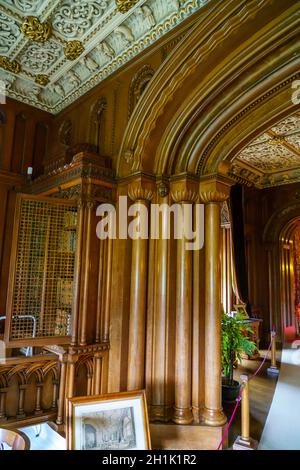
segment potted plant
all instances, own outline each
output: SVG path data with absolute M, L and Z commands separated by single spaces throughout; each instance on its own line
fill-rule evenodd
M 222 318 L 222 371 L 223 375 L 222 382 L 222 397 L 223 401 L 234 401 L 238 395 L 241 384 L 233 379 L 233 372 L 243 352 L 251 356 L 257 349 L 257 345 L 250 339 L 252 333 L 252 329 L 250 325 L 244 322 L 245 318 L 243 314 L 238 313 L 233 317 L 223 313 Z

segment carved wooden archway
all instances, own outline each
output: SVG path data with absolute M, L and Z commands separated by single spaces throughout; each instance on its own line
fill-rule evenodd
M 293 113 L 296 105 L 291 102 L 292 82 L 298 77 L 299 61 L 296 51 L 295 31 L 300 22 L 294 1 L 227 0 L 209 3 L 182 43 L 176 47 L 156 73 L 134 109 L 125 132 L 116 167 L 116 175 L 121 181 L 118 189 L 140 204 L 150 206 L 152 201 L 161 202 L 193 203 L 200 199 L 205 205 L 205 249 L 191 257 L 178 240 L 174 243 L 134 241 L 131 246 L 132 252 L 128 308 L 129 313 L 128 370 L 122 371 L 122 349 L 113 343 L 110 359 L 120 370 L 120 382 L 116 386 L 112 379 L 110 387 L 146 388 L 152 419 L 163 421 L 171 419 L 177 424 L 187 424 L 204 420 L 206 424 L 219 427 L 225 422 L 221 404 L 221 341 L 220 242 L 219 237 L 221 204 L 227 199 L 234 180 L 230 178 L 230 162 L 242 148 L 274 123 Z M 123 325 L 114 333 L 117 340 L 123 335 Z M 127 247 L 119 243 L 118 248 L 123 257 Z M 155 268 L 147 275 L 148 258 Z M 176 268 L 170 256 L 171 246 L 176 260 Z M 168 299 L 169 292 L 176 292 L 176 299 Z M 162 185 L 166 190 L 160 192 Z
M 136 107 L 127 126 L 117 164 L 117 174 L 122 177 L 140 171 L 158 175 L 170 175 L 185 172 L 202 175 L 219 172 L 221 162 L 232 160 L 238 151 L 275 122 L 294 112 L 296 106 L 291 99 L 292 91 L 291 84 L 299 75 L 299 56 L 296 52 L 295 33 L 300 21 L 297 12 L 297 6 L 294 1 L 230 1 L 211 4 L 182 43 L 169 56 L 157 72 Z
M 288 205 L 282 209 L 278 210 L 271 218 L 266 226 L 263 237 L 263 241 L 266 247 L 268 255 L 269 296 L 270 325 L 276 325 L 280 335 L 283 340 L 283 331 L 285 326 L 293 325 L 294 321 L 291 310 L 291 286 L 292 280 L 288 265 L 289 263 L 289 255 L 287 245 L 295 228 L 300 218 L 300 201 L 297 200 L 294 204 Z

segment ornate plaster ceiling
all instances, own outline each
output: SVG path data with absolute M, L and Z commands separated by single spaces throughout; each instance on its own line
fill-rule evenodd
M 60 111 L 156 41 L 186 18 L 206 4 L 210 0 L 0 0 L 0 79 L 5 82 L 8 96 L 53 113 Z
M 281 121 L 266 132 L 254 140 L 251 144 L 244 148 L 232 163 L 232 172 L 236 177 L 241 178 L 260 188 L 274 186 L 289 183 L 300 182 L 300 114 L 298 113 Z

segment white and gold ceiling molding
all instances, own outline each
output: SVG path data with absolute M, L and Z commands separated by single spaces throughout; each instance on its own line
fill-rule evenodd
M 290 183 L 300 182 L 300 113 L 296 113 L 278 123 L 256 139 L 239 153 L 240 154 L 233 160 L 231 170 L 233 176 L 240 178 L 259 188 L 265 188 Z
M 62 110 L 163 36 L 174 27 L 211 0 L 0 0 L 0 79 L 5 82 L 8 96 L 55 114 Z

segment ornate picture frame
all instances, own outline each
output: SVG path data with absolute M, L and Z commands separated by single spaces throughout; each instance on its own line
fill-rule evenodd
M 248 313 L 246 309 L 246 304 L 237 304 L 235 305 L 234 306 L 234 310 L 238 313 L 242 315 L 245 319 L 249 319 L 249 317 Z
M 141 391 L 123 392 L 103 395 L 69 398 L 67 402 L 68 410 L 67 441 L 67 448 L 73 450 L 151 450 L 151 445 L 148 414 L 145 391 Z

